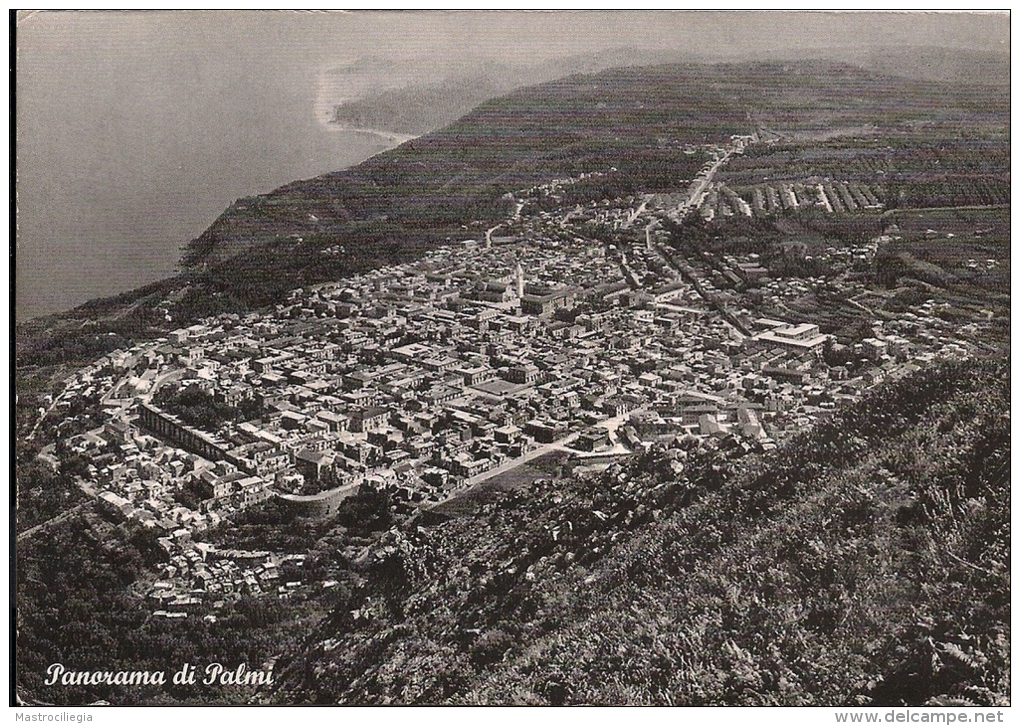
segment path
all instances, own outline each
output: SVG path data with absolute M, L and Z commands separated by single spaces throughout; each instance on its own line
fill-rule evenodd
M 31 441 L 34 437 L 40 425 L 53 410 L 61 399 L 63 398 L 67 391 L 66 388 L 55 397 L 50 405 L 38 419 L 26 437 L 26 441 Z
M 519 457 L 505 462 L 499 466 L 476 475 L 465 480 L 459 488 L 447 497 L 431 506 L 436 506 L 456 498 L 468 492 L 473 487 L 498 475 L 508 472 L 533 460 L 554 451 L 567 451 L 571 453 L 577 453 L 572 449 L 568 449 L 567 445 L 577 438 L 581 432 L 574 432 L 553 442 L 541 445 Z M 615 439 L 615 432 L 631 415 L 645 411 L 647 406 L 640 407 L 597 423 L 591 428 L 604 428 L 608 430 L 610 437 Z
M 540 445 L 520 457 L 506 461 L 498 466 L 476 475 L 465 480 L 459 493 L 467 489 L 503 473 L 507 472 L 553 451 L 562 450 L 579 435 L 579 431 L 550 443 Z
M 49 526 L 63 521 L 87 506 L 92 504 L 93 500 L 89 499 L 69 509 L 58 515 L 32 527 L 18 534 L 16 540 L 19 544 L 39 531 Z

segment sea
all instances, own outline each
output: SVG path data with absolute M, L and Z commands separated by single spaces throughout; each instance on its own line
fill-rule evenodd
M 289 182 L 347 168 L 395 145 L 393 138 L 361 131 L 325 130 L 320 126 L 307 128 L 282 143 L 278 128 L 271 132 L 276 143 L 265 143 L 257 154 L 245 147 L 223 150 L 212 168 L 206 158 L 189 158 L 186 149 L 166 175 L 147 176 L 127 163 L 122 178 L 112 169 L 102 184 L 83 183 L 83 188 L 70 188 L 70 179 L 46 180 L 29 191 L 22 184 L 17 187 L 17 243 L 15 263 L 16 322 L 67 310 L 89 300 L 117 294 L 175 274 L 184 244 L 200 235 L 227 206 L 240 197 L 268 192 Z
M 18 15 L 15 120 L 16 221 L 14 286 L 17 322 L 66 310 L 89 300 L 126 291 L 174 274 L 184 246 L 202 233 L 235 199 L 271 191 L 289 182 L 347 168 L 399 142 L 394 137 L 339 128 L 328 122 L 334 98 L 324 92 L 323 73 L 338 56 L 358 58 L 365 45 L 345 15 L 321 16 L 307 13 L 25 12 Z

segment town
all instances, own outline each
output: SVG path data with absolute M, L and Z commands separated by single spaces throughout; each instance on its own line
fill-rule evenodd
M 743 304 L 750 298 L 782 308 L 785 299 L 811 289 L 836 289 L 848 300 L 867 299 L 868 287 L 851 276 L 771 278 L 756 254 L 685 256 L 666 231 L 695 213 L 709 224 L 715 216 L 751 215 L 809 202 L 803 186 L 755 192 L 749 203 L 712 179 L 721 166 L 760 138 L 736 135 L 729 146 L 692 149 L 709 159 L 684 194 L 549 208 L 548 199 L 580 179 L 562 179 L 514 193 L 512 216 L 477 239 L 453 240 L 417 261 L 290 293 L 289 301 L 267 312 L 219 315 L 156 340 L 104 356 L 72 376 L 46 416 L 63 416 L 78 399 L 98 399 L 104 422 L 41 454 L 55 466 L 63 454 L 83 457 L 89 464 L 80 484 L 110 519 L 132 523 L 154 534 L 166 560 L 145 593 L 157 616 L 173 618 L 220 607 L 243 594 L 290 597 L 304 586 L 287 575 L 300 568 L 302 555 L 216 548 L 201 537 L 239 512 L 272 499 L 309 518 L 330 518 L 345 499 L 368 485 L 411 507 L 427 509 L 543 455 L 560 451 L 575 466 L 602 467 L 648 448 L 693 440 L 745 452 L 769 450 L 887 378 L 901 377 L 939 356 L 966 357 L 973 347 L 938 315 L 938 303 L 928 298 L 894 320 L 875 319 L 868 335 L 847 345 L 804 319 L 762 317 Z M 827 249 L 825 259 L 840 273 L 868 267 L 887 234 L 864 245 Z M 835 205 L 878 206 L 867 188 L 817 185 L 815 204 L 830 213 Z M 622 233 L 611 243 L 596 233 L 607 228 Z

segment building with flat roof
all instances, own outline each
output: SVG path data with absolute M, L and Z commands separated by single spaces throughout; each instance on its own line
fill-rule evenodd
M 764 332 L 755 335 L 752 339 L 768 347 L 779 347 L 792 350 L 811 351 L 821 347 L 829 339 L 828 335 L 821 334 L 817 325 L 808 323 L 796 324 L 798 325 L 783 324 L 779 326 L 774 326 Z

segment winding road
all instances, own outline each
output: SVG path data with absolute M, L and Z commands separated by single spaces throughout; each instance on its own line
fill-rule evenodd
M 23 542 L 35 534 L 51 525 L 57 524 L 67 519 L 79 511 L 92 504 L 93 500 L 89 499 L 57 515 L 18 534 L 15 540 L 19 543 Z

